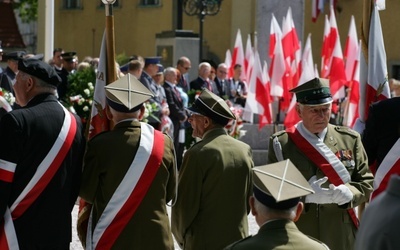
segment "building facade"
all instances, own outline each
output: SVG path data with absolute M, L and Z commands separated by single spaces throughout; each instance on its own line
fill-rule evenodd
M 247 35 L 250 34 L 253 44 L 257 33 L 257 45 L 262 60 L 269 62 L 267 51 L 269 40 L 270 20 L 273 12 L 280 24 L 289 6 L 291 6 L 299 38 L 304 42 L 308 34 L 312 33 L 312 44 L 315 63 L 320 64 L 320 58 L 324 25 L 324 15 L 329 15 L 329 7 L 327 2 L 324 10 L 315 23 L 311 21 L 311 0 L 223 0 L 218 14 L 214 16 L 206 16 L 203 25 L 203 59 L 211 54 L 217 63 L 224 61 L 226 50 L 233 48 L 238 29 L 240 29 L 243 40 L 243 46 L 246 46 Z M 156 55 L 156 34 L 177 29 L 188 30 L 198 34 L 200 25 L 198 17 L 178 12 L 178 6 L 184 0 L 117 0 L 113 9 L 115 28 L 115 42 L 116 54 L 151 56 Z M 55 0 L 54 15 L 54 47 L 61 47 L 66 51 L 76 51 L 81 59 L 87 56 L 98 56 L 102 37 L 105 27 L 105 14 L 104 7 L 100 0 Z M 400 65 L 400 47 L 398 43 L 400 35 L 395 24 L 400 17 L 397 13 L 400 7 L 400 2 L 396 0 L 386 0 L 386 10 L 380 12 L 382 26 L 386 49 L 388 64 L 389 78 L 395 76 L 394 66 Z M 354 15 L 358 34 L 360 39 L 362 17 L 363 1 L 357 0 L 337 0 L 336 17 L 343 51 L 350 23 L 351 15 Z M 182 15 L 181 24 L 176 20 Z M 197 62 L 193 62 L 195 68 Z

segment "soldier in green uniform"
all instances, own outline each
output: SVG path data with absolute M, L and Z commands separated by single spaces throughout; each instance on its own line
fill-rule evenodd
M 297 102 L 296 109 L 301 121 L 294 126 L 271 136 L 269 145 L 268 160 L 270 164 L 285 159 L 290 159 L 300 171 L 316 192 L 305 197 L 305 208 L 303 214 L 296 224 L 301 231 L 325 243 L 333 250 L 353 249 L 354 242 L 358 224 L 358 219 L 353 208 L 367 201 L 372 190 L 373 177 L 368 167 L 367 157 L 359 134 L 349 128 L 328 124 L 331 113 L 332 98 L 329 87 L 329 80 L 316 78 L 290 90 L 296 94 Z
M 229 120 L 235 118 L 225 101 L 205 88 L 196 100 L 190 109 L 191 115 L 188 120 L 193 128 L 192 136 L 203 139 L 194 145 L 184 154 L 183 162 L 179 173 L 178 190 L 178 197 L 176 203 L 172 208 L 172 231 L 181 248 L 186 249 L 198 249 L 219 250 L 231 243 L 248 236 L 248 227 L 247 214 L 251 211 L 248 202 L 251 192 L 252 183 L 251 178 L 251 170 L 254 165 L 250 146 L 229 136 L 224 129 Z
M 152 93 L 132 75 L 128 74 L 115 82 L 106 86 L 107 116 L 115 125 L 111 131 L 98 134 L 89 141 L 84 159 L 84 167 L 80 192 L 80 197 L 92 205 L 86 240 L 86 249 L 173 249 L 174 247 L 166 205 L 175 196 L 176 184 L 176 169 L 173 143 L 171 138 L 147 124 L 140 122 L 145 110 L 143 103 L 152 97 Z
M 252 213 L 255 217 L 256 221 L 260 228 L 257 234 L 236 242 L 224 249 L 263 250 L 271 250 L 276 249 L 287 250 L 291 249 L 302 250 L 324 250 L 329 249 L 326 245 L 305 235 L 296 227 L 295 223 L 299 218 L 305 205 L 300 201 L 300 197 L 310 194 L 314 192 L 308 182 L 290 160 L 286 160 L 280 162 L 253 168 L 253 195 L 250 199 L 250 204 Z

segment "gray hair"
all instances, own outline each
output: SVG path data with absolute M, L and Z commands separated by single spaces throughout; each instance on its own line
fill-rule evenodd
M 168 76 L 171 75 L 176 74 L 176 68 L 172 67 L 168 67 L 164 70 L 163 74 L 164 72 L 164 76 Z
M 292 220 L 296 217 L 296 213 L 297 205 L 288 209 L 280 210 L 271 208 L 263 204 L 259 201 L 258 201 L 256 197 L 254 195 L 255 200 L 254 204 L 255 208 L 258 212 L 258 213 L 262 214 L 266 217 L 273 218 L 283 218 L 287 219 Z

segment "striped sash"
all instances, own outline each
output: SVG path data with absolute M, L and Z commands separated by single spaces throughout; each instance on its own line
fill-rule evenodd
M 86 250 L 97 249 L 111 249 L 113 245 L 125 227 L 134 215 L 141 202 L 145 196 L 159 168 L 164 152 L 164 137 L 162 133 L 153 129 L 149 124 L 141 123 L 141 133 L 140 144 L 136 155 L 127 172 L 108 203 L 98 221 L 93 231 L 92 228 L 92 211 L 89 218 L 86 245 Z
M 343 164 L 329 148 L 323 142 L 323 140 L 318 140 L 318 138 L 313 138 L 305 129 L 301 122 L 286 130 L 290 138 L 299 149 L 327 176 L 330 182 L 336 186 L 350 182 L 351 178 L 349 173 Z M 347 209 L 348 212 L 355 226 L 358 227 L 358 220 L 356 215 L 353 209 Z
M 388 184 L 391 175 L 396 174 L 400 174 L 400 139 L 398 139 L 387 154 L 379 166 L 376 172 L 374 180 L 374 190 L 371 196 L 371 200 L 372 199 L 385 190 Z
M 1 227 L 0 236 L 0 249 L 19 249 L 18 242 L 13 222 L 13 220 L 18 219 L 36 200 L 51 180 L 60 167 L 71 147 L 77 131 L 77 124 L 74 116 L 72 115 L 63 107 L 65 116 L 62 128 L 54 144 L 46 156 L 38 167 L 34 175 L 27 185 L 11 206 L 7 208 L 4 217 L 4 223 Z M 4 161 L 0 161 L 0 171 L 8 171 L 8 182 L 12 182 L 13 176 L 16 166 L 16 164 Z

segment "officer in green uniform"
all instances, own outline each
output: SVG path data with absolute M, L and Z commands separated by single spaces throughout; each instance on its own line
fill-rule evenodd
M 315 78 L 291 90 L 296 94 L 297 102 L 296 109 L 301 121 L 294 126 L 271 136 L 269 145 L 268 162 L 272 163 L 286 159 L 290 159 L 312 186 L 316 194 L 306 195 L 304 213 L 296 224 L 301 231 L 325 243 L 333 250 L 353 249 L 354 242 L 358 224 L 358 220 L 354 212 L 354 208 L 367 201 L 372 190 L 373 177 L 368 167 L 367 157 L 359 134 L 349 128 L 328 124 L 331 113 L 332 98 L 329 87 L 329 81 L 325 79 Z
M 144 108 L 143 103 L 152 97 L 152 93 L 132 75 L 128 74 L 105 87 L 107 106 L 106 110 L 107 116 L 115 125 L 111 131 L 98 134 L 89 141 L 84 159 L 84 166 L 80 193 L 80 197 L 92 205 L 86 241 L 86 249 L 173 249 L 174 245 L 166 205 L 175 196 L 176 186 L 176 167 L 173 143 L 170 137 L 156 130 L 147 124 L 140 122 L 144 114 Z
M 255 217 L 256 221 L 260 228 L 257 234 L 246 238 L 230 245 L 225 249 L 262 250 L 268 250 L 277 249 L 286 250 L 290 249 L 303 250 L 324 250 L 329 249 L 326 245 L 303 234 L 296 226 L 294 222 L 298 220 L 305 205 L 300 201 L 300 197 L 310 194 L 314 192 L 308 182 L 290 160 L 286 160 L 280 162 L 253 168 L 253 195 L 250 199 L 250 204 L 252 213 Z
M 188 120 L 193 128 L 192 136 L 203 139 L 194 145 L 184 154 L 183 162 L 179 173 L 178 190 L 178 197 L 176 203 L 172 208 L 172 231 L 181 248 L 186 249 L 198 249 L 219 250 L 231 243 L 248 236 L 248 227 L 247 214 L 251 211 L 248 202 L 251 192 L 252 183 L 251 178 L 251 170 L 254 165 L 250 146 L 229 136 L 224 128 L 230 119 L 236 118 L 224 100 L 205 88 L 201 93 L 190 109 L 190 116 Z

